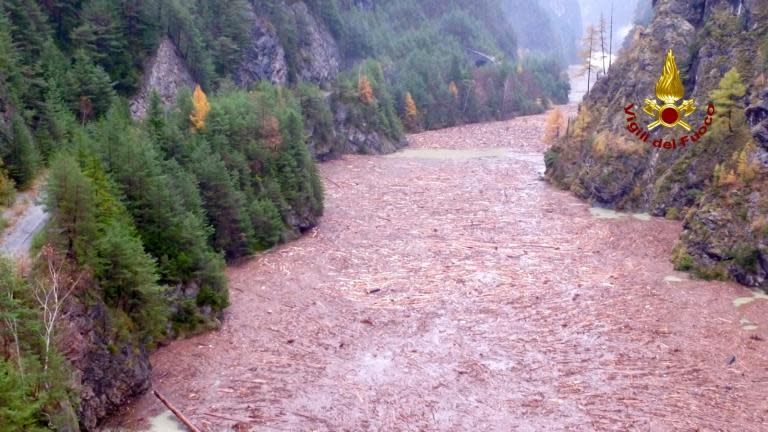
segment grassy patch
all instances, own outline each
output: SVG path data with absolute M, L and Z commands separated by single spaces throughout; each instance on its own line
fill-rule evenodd
M 667 209 L 665 216 L 666 219 L 671 220 L 679 220 L 680 218 L 679 210 L 678 209 L 673 207 L 674 208 L 671 208 Z
M 688 253 L 685 247 L 682 243 L 678 243 L 674 248 L 672 254 L 672 262 L 674 265 L 674 269 L 678 271 L 688 271 L 692 270 L 694 266 L 694 262 L 692 257 Z

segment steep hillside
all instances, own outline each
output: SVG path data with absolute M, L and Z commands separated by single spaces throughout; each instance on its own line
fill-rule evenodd
M 547 156 L 547 175 L 553 182 L 601 205 L 627 209 L 645 209 L 655 214 L 684 220 L 685 231 L 674 258 L 679 268 L 693 270 L 702 277 L 733 278 L 746 285 L 767 287 L 766 213 L 768 209 L 767 189 L 763 179 L 768 162 L 768 137 L 765 132 L 768 125 L 768 88 L 765 75 L 768 70 L 768 5 L 760 0 L 659 1 L 655 2 L 652 20 L 647 28 L 638 28 L 630 47 L 614 65 L 609 75 L 598 81 L 584 102 L 566 137 L 552 147 Z M 642 111 L 643 100 L 653 98 L 668 48 L 674 51 L 686 91 L 685 98 L 695 98 L 699 110 L 685 120 L 697 129 L 705 123 L 708 103 L 714 103 L 714 120 L 703 137 L 680 149 L 655 148 L 652 141 L 679 139 L 687 133 L 681 128 L 670 129 L 658 127 L 644 143 L 628 132 L 628 120 L 624 108 L 633 103 L 641 128 L 653 120 Z
M 577 45 L 581 39 L 583 27 L 581 8 L 577 0 L 504 0 L 502 2 L 507 25 L 513 28 L 518 38 L 518 45 L 523 51 L 550 55 L 565 63 L 577 63 L 579 47 Z

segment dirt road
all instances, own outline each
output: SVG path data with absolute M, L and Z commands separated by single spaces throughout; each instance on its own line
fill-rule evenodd
M 350 156 L 320 166 L 327 193 L 327 212 L 319 228 L 302 238 L 230 269 L 232 303 L 221 331 L 170 344 L 153 355 L 153 384 L 204 430 L 273 431 L 768 431 L 768 301 L 735 284 L 694 281 L 673 269 L 667 258 L 680 229 L 679 222 L 599 211 L 540 180 L 544 145 L 538 140 L 544 116 L 426 133 L 411 137 L 412 148 L 390 157 Z M 123 425 L 140 428 L 144 420 L 161 412 L 161 406 L 148 394 L 122 419 Z
M 40 176 L 32 188 L 18 195 L 14 204 L 2 213 L 2 218 L 8 224 L 0 236 L 0 253 L 17 258 L 27 257 L 34 236 L 44 227 L 48 218 L 40 191 L 46 180 L 46 176 Z

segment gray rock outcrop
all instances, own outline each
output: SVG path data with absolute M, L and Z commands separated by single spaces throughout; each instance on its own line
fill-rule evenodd
M 76 370 L 77 386 L 80 393 L 80 402 L 76 409 L 82 430 L 95 430 L 98 423 L 108 415 L 123 407 L 134 397 L 147 391 L 150 387 L 151 368 L 147 351 L 143 344 L 135 343 L 130 335 L 120 334 L 125 331 L 118 328 L 106 305 L 100 303 L 85 305 L 81 300 L 71 301 L 67 313 L 66 327 L 63 336 L 64 344 L 62 352 Z
M 365 124 L 360 124 L 350 121 L 349 107 L 337 102 L 334 107 L 334 126 L 338 138 L 338 142 L 336 150 L 337 154 L 347 153 L 358 154 L 389 154 L 408 145 L 405 138 L 394 140 L 386 135 L 382 132 L 369 127 Z
M 768 166 L 768 90 L 765 83 L 768 65 L 761 57 L 761 44 L 768 35 L 768 4 L 760 0 L 654 0 L 653 18 L 647 28 L 636 27 L 632 43 L 614 64 L 608 75 L 599 79 L 584 100 L 580 114 L 568 136 L 553 146 L 547 154 L 547 175 L 550 180 L 584 198 L 609 207 L 648 211 L 655 215 L 684 219 L 681 246 L 675 253 L 675 261 L 680 269 L 689 269 L 706 278 L 732 278 L 746 285 L 768 287 L 768 231 L 765 213 L 768 203 L 768 192 L 762 179 Z M 651 144 L 654 139 L 678 139 L 687 134 L 681 129 L 656 128 L 646 142 L 639 141 L 627 133 L 627 120 L 623 108 L 631 103 L 644 126 L 649 118 L 642 110 L 644 98 L 653 98 L 667 48 L 674 51 L 681 74 L 686 98 L 695 98 L 699 109 L 688 120 L 696 129 L 703 124 L 707 104 L 727 72 L 735 68 L 747 90 L 745 96 L 733 98 L 738 122 L 731 127 L 727 120 L 710 128 L 707 138 L 675 150 L 654 148 Z M 753 179 L 738 166 L 747 165 L 758 174 Z
M 241 66 L 235 73 L 233 78 L 236 84 L 241 87 L 246 88 L 255 83 L 262 80 L 271 82 L 275 84 L 285 84 L 287 80 L 288 69 L 285 58 L 285 54 L 275 30 L 272 25 L 256 14 L 251 7 L 249 11 L 251 26 L 250 34 L 251 42 L 244 52 Z
M 134 118 L 143 118 L 146 114 L 149 102 L 149 96 L 153 90 L 157 92 L 166 106 L 171 106 L 175 102 L 177 93 L 184 88 L 194 88 L 195 81 L 173 42 L 167 36 L 161 40 L 155 53 L 148 62 L 145 68 L 143 83 L 140 91 L 130 102 L 130 111 Z
M 341 58 L 338 45 L 328 30 L 312 16 L 307 6 L 302 2 L 296 2 L 290 6 L 301 31 L 300 39 L 301 43 L 296 74 L 299 79 L 317 84 L 325 84 L 335 79 L 340 71 Z

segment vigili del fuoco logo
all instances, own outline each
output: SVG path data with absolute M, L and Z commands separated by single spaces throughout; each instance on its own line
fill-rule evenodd
M 681 129 L 689 133 L 684 135 L 675 137 L 668 141 L 661 139 L 656 139 L 651 142 L 654 147 L 668 149 L 685 148 L 688 143 L 694 143 L 707 133 L 716 111 L 713 104 L 709 102 L 703 123 L 695 131 L 686 119 L 697 110 L 694 99 L 683 100 L 678 106 L 678 101 L 684 98 L 685 93 L 672 49 L 667 54 L 661 77 L 657 81 L 655 90 L 656 98 L 644 100 L 643 112 L 652 118 L 645 128 L 638 123 L 637 115 L 633 110 L 636 105 L 630 104 L 623 109 L 627 117 L 627 130 L 639 140 L 647 142 L 652 131 L 660 126 L 675 130 Z

